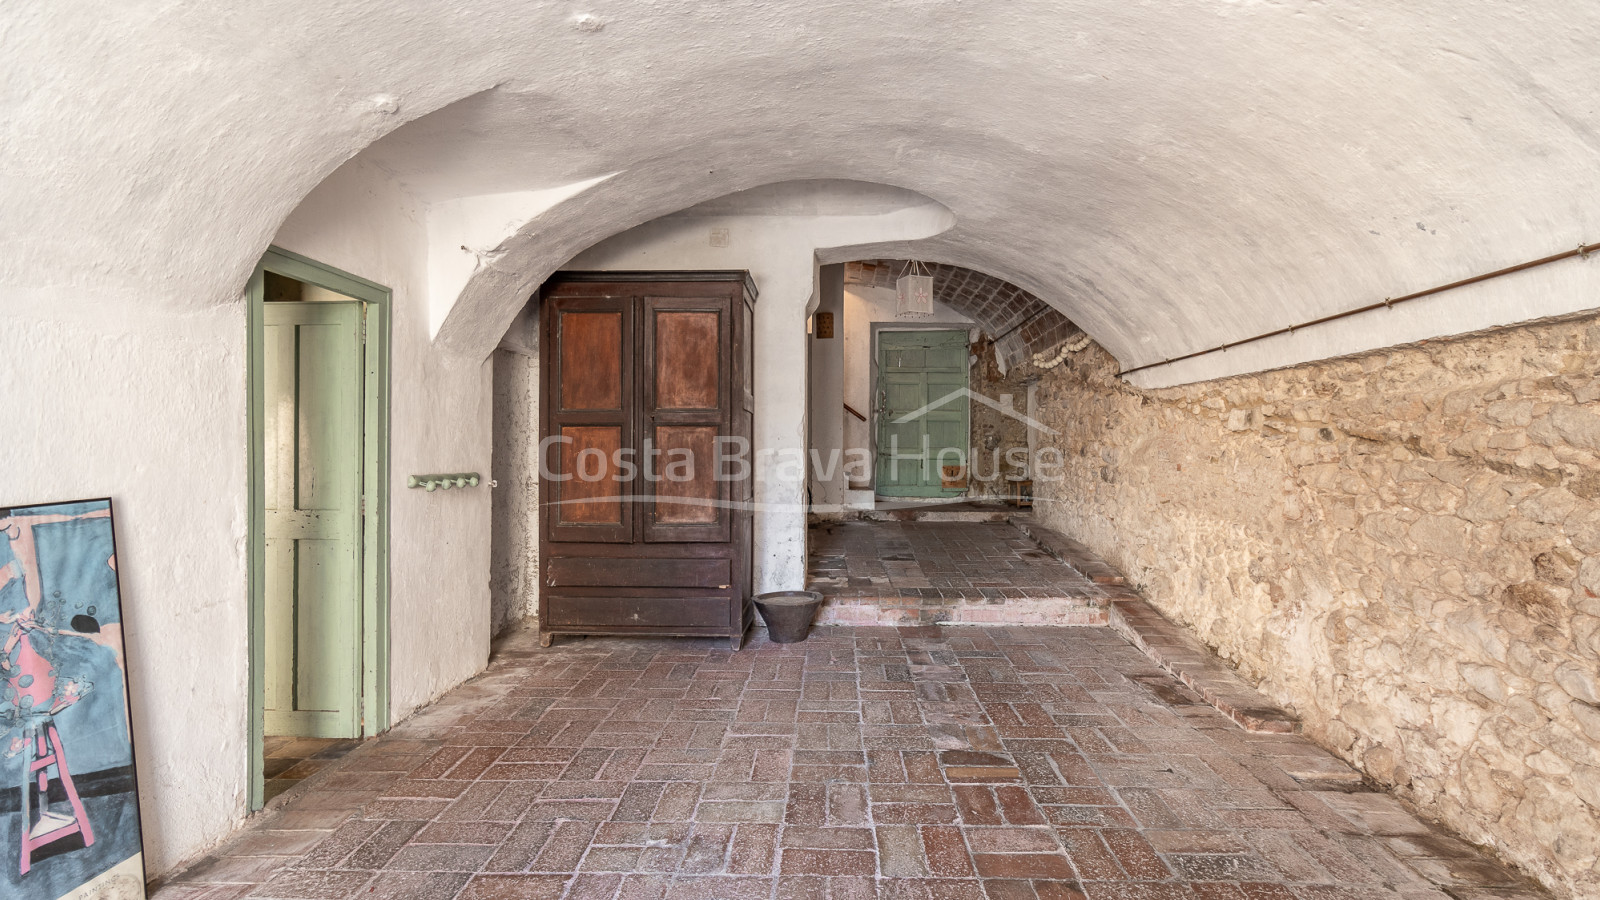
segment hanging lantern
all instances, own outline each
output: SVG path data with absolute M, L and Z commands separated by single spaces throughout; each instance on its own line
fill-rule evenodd
M 933 312 L 933 277 L 922 263 L 914 260 L 907 264 L 904 274 L 897 281 L 897 316 L 904 318 L 919 318 L 931 316 Z

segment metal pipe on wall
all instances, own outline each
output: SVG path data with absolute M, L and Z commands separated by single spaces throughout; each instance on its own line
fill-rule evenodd
M 1314 326 L 1383 308 L 1392 308 L 1394 305 L 1575 257 L 1584 257 L 1600 248 L 1600 243 L 1581 244 L 1574 249 L 1400 296 L 1278 329 L 1180 356 L 1119 371 L 1118 377 L 1124 377 L 1133 373 L 1214 353 Z

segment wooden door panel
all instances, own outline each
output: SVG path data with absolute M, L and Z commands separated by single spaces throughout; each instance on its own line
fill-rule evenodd
M 653 313 L 654 320 L 655 406 L 658 410 L 709 410 L 721 407 L 720 384 L 722 337 L 720 312 L 714 311 L 657 309 Z
M 561 411 L 589 410 L 622 411 L 626 387 L 624 383 L 624 359 L 626 355 L 624 312 L 620 310 L 586 311 L 563 310 L 558 314 Z
M 263 574 L 264 717 L 268 733 L 320 737 L 356 737 L 360 729 L 361 615 L 360 536 L 361 532 L 363 352 L 361 340 L 362 304 L 352 301 L 266 303 L 263 310 L 264 492 L 265 570 Z
M 968 399 L 963 389 L 968 388 L 967 347 L 965 331 L 931 331 L 883 332 L 879 337 L 878 360 L 878 390 L 882 401 L 877 424 L 878 442 L 877 493 L 886 496 L 954 496 L 962 491 L 945 487 L 944 473 L 947 468 L 957 477 L 967 460 L 969 442 Z
M 546 435 L 557 440 L 546 447 L 542 469 L 552 477 L 542 479 L 545 536 L 552 541 L 626 543 L 635 539 L 632 479 L 617 480 L 619 461 L 634 454 L 636 403 L 633 301 L 628 297 L 553 297 L 547 321 L 543 403 Z
M 624 525 L 624 493 L 628 487 L 617 479 L 618 452 L 623 448 L 623 428 L 619 426 L 591 425 L 563 427 L 551 471 L 560 481 L 559 498 L 551 507 L 559 525 Z
M 340 710 L 349 700 L 348 672 L 351 638 L 356 626 L 344 576 L 350 565 L 350 546 L 341 542 L 317 540 L 297 541 L 295 566 L 298 587 L 295 630 L 295 670 L 294 701 L 296 710 L 332 712 Z
M 643 301 L 647 331 L 645 428 L 657 455 L 652 478 L 640 488 L 648 497 L 643 525 L 643 539 L 648 542 L 721 542 L 729 538 L 726 484 L 718 477 L 716 463 L 717 437 L 728 434 L 731 422 L 730 355 L 732 339 L 725 298 L 710 300 L 646 296 Z
M 656 526 L 719 526 L 725 518 L 723 483 L 718 476 L 715 454 L 718 428 L 714 426 L 673 426 L 657 426 L 655 433 L 656 448 L 661 450 L 654 487 L 653 522 Z M 671 535 L 682 531 L 666 531 L 658 529 L 652 539 L 672 539 Z
M 360 497 L 359 455 L 351 459 L 359 446 L 361 390 L 360 371 L 361 358 L 353 352 L 357 348 L 348 322 L 326 324 L 303 324 L 299 326 L 299 384 L 297 401 L 296 508 L 302 510 L 348 509 L 351 497 Z

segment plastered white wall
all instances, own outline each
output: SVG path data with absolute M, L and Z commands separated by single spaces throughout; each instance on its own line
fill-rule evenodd
M 244 811 L 247 746 L 245 531 L 244 308 L 242 304 L 199 311 L 174 311 L 154 284 L 143 294 L 150 307 L 134 311 L 113 291 L 87 291 L 76 311 L 41 302 L 12 307 L 0 332 L 0 400 L 10 424 L 0 472 L 0 502 L 6 505 L 110 496 L 114 512 L 129 691 L 146 859 L 155 873 L 228 830 Z
M 842 509 L 848 485 L 843 463 L 845 419 L 851 416 L 843 408 L 844 265 L 832 265 L 819 268 L 818 303 L 813 315 L 814 326 L 810 335 L 808 444 L 811 449 L 809 481 L 812 514 L 832 515 L 834 511 Z M 825 314 L 832 317 L 832 337 L 823 338 L 818 320 Z
M 495 266 L 501 254 L 498 247 L 504 239 L 530 220 L 610 177 L 606 175 L 541 190 L 497 193 L 439 200 L 427 205 L 426 213 L 428 239 L 429 337 L 436 335 L 467 283 L 480 268 Z
M 286 221 L 274 240 L 275 245 L 386 286 L 392 291 L 390 533 L 391 720 L 396 721 L 482 668 L 487 658 L 489 638 L 490 464 L 492 393 L 490 361 L 452 357 L 432 346 L 429 328 L 427 230 L 421 205 L 384 171 L 360 160 L 347 164 L 316 189 Z M 481 472 L 485 481 L 477 488 L 429 492 L 405 487 L 407 474 Z

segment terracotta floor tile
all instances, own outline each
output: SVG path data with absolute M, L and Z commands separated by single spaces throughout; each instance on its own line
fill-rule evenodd
M 385 735 L 347 750 L 211 857 L 156 891 L 154 900 L 237 900 L 240 896 L 314 898 L 728 900 L 1370 900 L 1438 900 L 1447 894 L 1527 896 L 1528 885 L 1464 843 L 1410 817 L 1393 798 L 1284 774 L 1333 770 L 1331 757 L 1294 735 L 1252 735 L 1189 696 L 1108 628 L 821 627 L 802 645 L 773 645 L 758 637 L 736 654 L 717 642 L 687 639 L 588 639 L 539 649 L 531 632 L 504 641 L 486 673 Z M 970 577 L 1005 556 L 975 553 L 949 564 Z M 944 546 L 967 552 L 978 544 L 951 531 Z

